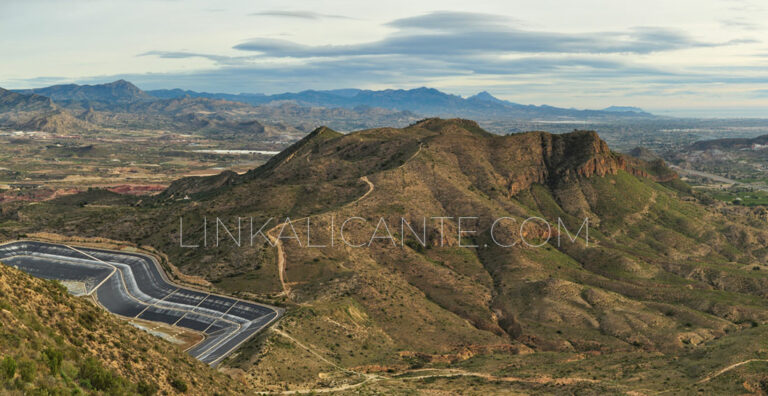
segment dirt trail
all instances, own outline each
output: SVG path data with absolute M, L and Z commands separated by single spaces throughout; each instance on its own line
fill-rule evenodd
M 436 378 L 475 377 L 491 381 L 515 383 L 570 385 L 580 383 L 596 383 L 600 381 L 591 379 L 575 377 L 569 377 L 555 378 L 544 376 L 527 378 L 515 377 L 499 377 L 484 373 L 473 372 L 457 369 L 420 369 L 405 372 L 395 377 L 374 375 L 362 373 L 356 373 L 365 376 L 364 380 L 358 383 L 341 385 L 336 387 L 289 390 L 277 392 L 265 392 L 262 394 L 280 394 L 284 395 L 295 394 L 306 394 L 329 393 L 349 390 L 361 387 L 366 384 L 377 382 L 396 381 L 415 381 Z M 431 371 L 437 372 L 435 374 L 431 374 L 408 376 L 410 374 Z
M 278 229 L 282 230 L 288 223 L 284 222 L 277 225 L 266 232 L 267 237 L 272 241 L 273 246 L 275 246 L 277 250 L 277 264 L 280 283 L 283 291 L 279 294 L 288 297 L 290 296 L 290 286 L 287 284 L 285 275 L 286 259 L 285 250 L 281 239 L 280 239 L 274 234 Z M 363 176 L 359 179 L 363 181 L 369 186 L 368 190 L 363 195 L 346 205 L 344 206 L 350 206 L 359 202 L 372 193 L 375 188 L 374 184 L 365 176 Z M 292 223 L 297 223 L 307 219 L 307 217 L 296 219 L 289 221 Z
M 285 277 L 285 255 L 282 242 L 274 233 L 278 228 L 282 229 L 287 223 L 283 222 L 270 229 L 266 234 L 277 251 L 277 263 L 279 279 L 281 284 L 282 292 L 278 295 L 290 296 L 290 287 L 286 284 Z
M 736 363 L 735 363 L 724 368 L 706 377 L 697 383 L 705 383 L 721 375 L 738 367 L 754 362 L 768 362 L 768 359 L 751 359 Z
M 276 230 L 281 229 L 286 226 L 286 222 L 283 222 L 270 229 L 266 234 L 268 238 L 272 241 L 273 246 L 275 246 L 277 250 L 277 264 L 280 282 L 283 291 L 279 294 L 290 298 L 290 286 L 287 284 L 285 275 L 286 259 L 285 249 L 284 248 L 282 242 L 274 233 Z M 375 185 L 369 180 L 367 176 L 363 176 L 359 178 L 369 186 L 368 191 L 358 198 L 344 206 L 351 206 L 358 203 L 370 195 L 375 190 Z M 401 168 L 418 155 L 421 151 L 423 146 L 420 143 L 417 151 L 402 164 L 395 169 Z M 292 224 L 306 219 L 307 217 L 291 220 Z M 292 158 L 291 154 L 283 163 Z
M 328 360 L 320 354 L 309 347 L 303 344 L 282 330 L 273 327 L 272 331 L 288 339 L 299 346 L 309 352 L 315 356 L 321 361 L 332 366 L 337 369 L 350 373 L 359 374 L 359 373 L 346 369 L 340 366 L 333 362 Z
M 274 328 L 271 330 L 288 339 L 317 357 L 321 361 L 334 367 L 339 370 L 350 374 L 362 376 L 364 380 L 358 383 L 344 385 L 337 387 L 317 389 L 297 390 L 278 392 L 280 394 L 328 393 L 347 390 L 356 388 L 374 380 L 390 380 L 393 378 L 387 377 L 382 377 L 377 375 L 353 371 L 340 366 L 330 361 L 317 352 L 297 340 L 280 329 Z M 290 298 L 290 286 L 287 284 L 285 275 L 286 259 L 285 250 L 281 240 L 273 234 L 276 230 L 284 228 L 287 222 L 283 222 L 270 229 L 266 234 L 270 239 L 277 250 L 277 265 L 281 284 L 283 292 L 280 294 Z M 359 178 L 368 185 L 368 190 L 364 194 L 353 201 L 345 205 L 345 207 L 354 205 L 366 198 L 375 190 L 375 185 L 369 180 L 368 176 L 363 176 Z M 420 143 L 417 151 L 404 162 L 395 169 L 398 169 L 403 167 L 421 152 L 423 145 Z M 301 221 L 306 219 L 307 217 L 295 220 L 291 220 L 292 223 Z
M 315 389 L 294 390 L 278 392 L 280 394 L 294 394 L 317 393 L 327 393 L 347 390 L 356 388 L 365 384 L 372 380 L 380 379 L 380 377 L 376 375 L 354 371 L 343 367 L 325 358 L 318 352 L 297 340 L 285 332 L 277 328 L 273 328 L 272 331 L 286 338 L 303 349 L 315 356 L 318 360 L 331 366 L 340 371 L 350 374 L 360 376 L 365 379 L 360 382 L 352 384 L 347 384 L 336 387 Z

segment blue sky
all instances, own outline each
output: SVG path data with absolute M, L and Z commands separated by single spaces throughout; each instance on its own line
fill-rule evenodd
M 277 92 L 355 87 L 367 89 L 433 87 L 452 93 L 468 95 L 484 90 L 514 102 L 597 109 L 611 105 L 636 105 L 664 115 L 768 116 L 768 5 L 763 1 L 740 0 L 554 1 L 433 1 L 249 1 L 147 0 L 129 1 L 69 0 L 0 0 L 0 87 L 24 88 L 63 83 L 99 83 L 125 78 L 145 89 L 180 88 L 214 92 Z

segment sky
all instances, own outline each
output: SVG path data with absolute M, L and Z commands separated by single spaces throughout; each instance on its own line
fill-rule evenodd
M 66 83 L 95 84 L 125 78 L 143 89 L 179 88 L 210 92 L 282 93 L 313 89 L 363 88 L 370 89 L 433 87 L 449 93 L 467 96 L 483 90 L 513 102 L 580 108 L 602 108 L 613 105 L 636 106 L 664 115 L 768 117 L 768 3 L 763 0 L 609 0 L 462 1 L 446 0 L 331 1 L 327 0 L 214 0 L 0 0 L 0 88 L 30 88 Z

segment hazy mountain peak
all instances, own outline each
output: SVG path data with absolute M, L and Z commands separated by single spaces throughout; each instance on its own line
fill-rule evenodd
M 509 102 L 497 98 L 488 92 L 486 91 L 482 91 L 477 94 L 466 99 L 469 100 L 474 100 L 487 102 L 498 103 L 503 103 L 505 104 Z
M 637 107 L 629 106 L 610 106 L 602 110 L 604 111 L 611 112 L 626 112 L 643 113 L 647 113 L 642 109 Z

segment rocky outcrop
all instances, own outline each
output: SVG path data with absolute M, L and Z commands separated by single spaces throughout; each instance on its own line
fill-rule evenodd
M 493 156 L 508 163 L 494 164 L 497 169 L 505 169 L 509 194 L 514 195 L 536 183 L 554 186 L 560 186 L 577 181 L 580 178 L 611 175 L 624 171 L 636 176 L 658 181 L 666 181 L 679 177 L 663 163 L 650 163 L 611 151 L 607 144 L 593 131 L 576 131 L 566 134 L 554 134 L 543 132 L 534 132 L 507 136 L 503 145 L 493 149 L 508 151 L 503 155 Z

